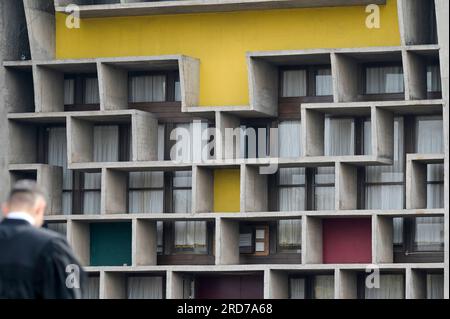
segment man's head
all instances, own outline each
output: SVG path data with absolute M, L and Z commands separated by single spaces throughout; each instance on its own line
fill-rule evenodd
M 16 182 L 10 192 L 7 202 L 3 204 L 3 212 L 6 217 L 11 212 L 19 212 L 26 213 L 33 217 L 35 221 L 34 226 L 41 227 L 43 223 L 46 204 L 46 200 L 44 194 L 35 181 L 29 180 L 21 180 Z

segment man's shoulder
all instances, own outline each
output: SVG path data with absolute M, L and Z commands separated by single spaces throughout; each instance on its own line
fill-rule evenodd
M 64 242 L 67 240 L 62 235 L 54 231 L 43 228 L 27 227 L 22 234 L 24 239 L 31 243 L 35 242 L 34 243 L 42 247 L 54 242 Z

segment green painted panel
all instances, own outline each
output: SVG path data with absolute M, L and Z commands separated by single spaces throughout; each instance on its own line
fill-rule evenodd
M 121 266 L 125 264 L 131 265 L 131 223 L 127 222 L 117 222 L 113 223 L 94 223 L 90 224 L 90 266 Z

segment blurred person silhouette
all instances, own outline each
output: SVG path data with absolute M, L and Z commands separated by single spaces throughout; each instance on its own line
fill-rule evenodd
M 46 197 L 34 180 L 21 180 L 14 184 L 7 200 L 2 206 L 4 218 L 0 223 L 0 298 L 17 299 L 75 299 L 82 298 L 82 289 L 86 280 L 85 275 L 66 240 L 63 236 L 56 232 L 42 228 L 46 206 Z

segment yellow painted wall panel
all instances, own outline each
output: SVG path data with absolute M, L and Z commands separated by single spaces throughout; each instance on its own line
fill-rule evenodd
M 81 58 L 181 54 L 192 56 L 200 59 L 200 90 L 199 105 L 204 106 L 247 105 L 249 101 L 246 58 L 245 53 L 251 51 L 278 50 L 295 50 L 319 48 L 330 48 L 380 46 L 393 46 L 400 45 L 396 0 L 388 0 L 386 5 L 381 6 L 381 27 L 377 29 L 368 29 L 365 24 L 367 14 L 364 6 L 290 9 L 213 13 L 82 19 L 80 29 L 68 29 L 65 25 L 66 15 L 57 13 L 56 30 L 56 56 L 61 59 L 70 58 Z
M 240 169 L 215 169 L 214 172 L 214 212 L 240 212 Z

